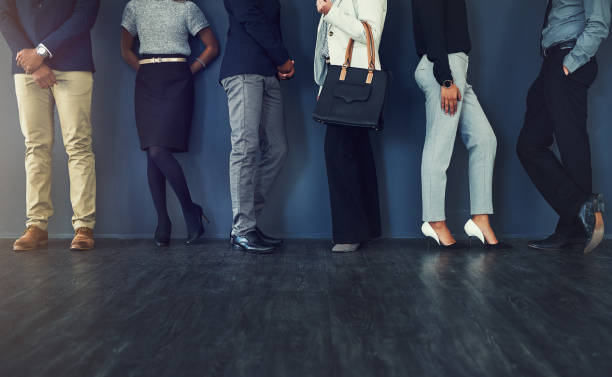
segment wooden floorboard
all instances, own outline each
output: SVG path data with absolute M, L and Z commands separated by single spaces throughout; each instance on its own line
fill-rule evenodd
M 442 377 L 509 376 L 612 377 L 612 244 L 608 241 L 591 256 L 577 253 L 542 253 L 529 250 L 521 240 L 512 241 L 516 247 L 512 252 L 490 252 L 478 249 L 462 252 L 429 251 L 421 240 L 380 240 L 367 245 L 358 253 L 343 255 L 330 254 L 327 241 L 291 241 L 275 255 L 255 256 L 233 251 L 224 241 L 207 241 L 191 248 L 177 242 L 168 249 L 157 249 L 147 240 L 99 240 L 97 250 L 86 253 L 68 252 L 66 240 L 52 240 L 48 249 L 29 253 L 12 253 L 9 240 L 0 240 L 0 376 L 22 377 L 37 376 L 102 376 L 350 377 L 395 376 Z

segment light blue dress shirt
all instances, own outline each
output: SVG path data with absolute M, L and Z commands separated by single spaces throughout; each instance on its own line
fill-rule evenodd
M 588 62 L 597 52 L 602 41 L 607 38 L 610 29 L 612 0 L 552 0 L 552 7 L 548 19 L 548 24 L 542 33 L 542 47 L 546 48 L 559 43 L 571 40 L 577 40 L 576 45 L 565 58 L 564 63 L 571 74 Z

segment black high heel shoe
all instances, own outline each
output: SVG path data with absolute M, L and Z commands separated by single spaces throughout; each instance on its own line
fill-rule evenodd
M 170 243 L 171 237 L 171 223 L 167 232 L 162 232 L 160 229 L 159 224 L 157 227 L 155 231 L 154 238 L 155 245 L 158 247 L 168 247 Z
M 451 251 L 464 250 L 468 249 L 468 245 L 464 242 L 458 241 L 453 244 L 449 245 L 445 245 L 438 242 L 435 238 L 431 237 L 427 237 L 428 250 L 433 249 L 437 249 L 445 251 Z
M 202 208 L 200 205 L 194 204 L 198 213 L 198 224 L 197 229 L 189 230 L 188 236 L 185 242 L 187 245 L 191 245 L 197 243 L 204 234 L 205 230 L 203 223 L 204 220 L 207 224 L 210 223 L 209 219 L 206 217 Z
M 470 219 L 465 223 L 464 229 L 469 238 L 469 243 L 470 249 L 472 246 L 472 240 L 477 239 L 483 249 L 494 250 L 498 251 L 514 249 L 512 245 L 501 242 L 494 244 L 489 244 L 486 240 L 483 233 L 477 225 Z
M 464 250 L 468 248 L 466 244 L 458 241 L 453 244 L 449 245 L 445 245 L 440 242 L 436 232 L 435 231 L 428 222 L 424 222 L 421 229 L 426 238 L 428 242 L 428 250 L 430 249 L 432 244 L 437 248 L 448 251 Z

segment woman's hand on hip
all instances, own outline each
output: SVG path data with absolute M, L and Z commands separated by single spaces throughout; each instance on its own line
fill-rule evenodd
M 317 9 L 320 14 L 327 15 L 331 9 L 333 5 L 333 3 L 329 0 L 317 0 L 316 7 L 317 5 Z
M 458 102 L 462 100 L 462 96 L 460 91 L 458 87 L 454 84 L 448 88 L 444 86 L 441 87 L 441 106 L 444 112 L 449 115 L 454 116 L 457 112 L 458 106 Z

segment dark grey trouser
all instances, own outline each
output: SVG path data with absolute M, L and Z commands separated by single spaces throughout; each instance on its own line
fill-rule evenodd
M 233 214 L 232 235 L 244 235 L 257 227 L 257 219 L 263 210 L 270 190 L 284 164 L 287 154 L 287 144 L 282 97 L 279 80 L 275 77 L 267 77 L 259 75 L 247 74 L 229 77 L 221 81 L 228 98 L 232 149 L 230 157 L 230 186 Z

